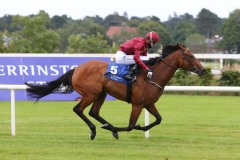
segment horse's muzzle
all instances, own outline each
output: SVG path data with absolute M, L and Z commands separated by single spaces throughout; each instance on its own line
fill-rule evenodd
M 197 72 L 198 75 L 201 76 L 205 74 L 206 73 L 206 69 L 198 69 Z

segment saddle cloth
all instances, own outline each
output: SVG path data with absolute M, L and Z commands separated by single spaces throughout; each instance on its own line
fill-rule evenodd
M 130 68 L 130 65 L 116 64 L 118 63 L 113 62 L 109 62 L 107 70 L 105 74 L 106 77 L 114 81 L 122 83 L 127 84 L 131 83 L 131 80 L 127 80 L 123 78 L 128 72 Z

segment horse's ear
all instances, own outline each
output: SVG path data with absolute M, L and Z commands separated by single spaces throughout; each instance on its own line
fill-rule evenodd
M 176 44 L 181 48 L 185 48 L 185 45 L 183 43 L 179 42 Z
M 185 49 L 185 46 L 181 43 L 177 43 L 178 47 L 181 49 Z
M 182 46 L 184 46 L 183 43 L 179 42 L 178 41 L 177 45 Z

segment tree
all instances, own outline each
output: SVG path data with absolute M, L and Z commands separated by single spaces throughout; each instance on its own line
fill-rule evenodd
M 191 35 L 192 34 L 197 33 L 197 31 L 196 27 L 194 23 L 189 21 L 180 21 L 177 25 L 175 31 L 173 33 L 173 37 L 174 41 L 179 42 L 185 42 L 187 37 Z
M 69 43 L 67 50 L 68 53 L 79 53 L 80 51 L 80 47 L 82 43 L 83 39 L 82 41 L 82 36 L 78 34 L 79 35 L 73 35 L 69 36 L 68 41 L 68 45 Z
M 84 18 L 79 25 L 80 29 L 81 34 L 82 33 L 85 33 L 87 35 L 97 35 L 99 33 L 103 35 L 104 35 L 106 31 L 105 31 L 104 27 L 95 22 L 90 18 Z
M 9 15 L 5 15 L 1 18 L 0 19 L 0 31 L 5 31 L 6 30 L 10 32 L 13 32 L 16 28 L 15 29 L 12 25 L 12 21 L 13 17 L 12 19 L 13 16 Z
M 95 22 L 93 18 L 89 17 L 86 17 L 82 20 L 75 21 L 73 20 L 69 20 L 65 26 L 65 27 L 60 29 L 57 31 L 60 36 L 60 40 L 59 51 L 63 53 L 67 51 L 69 49 L 67 49 L 69 41 L 68 40 L 71 35 L 80 35 L 80 36 L 85 38 L 89 35 L 96 35 L 99 33 L 102 35 L 104 35 L 104 39 L 107 39 L 105 32 L 105 28 L 101 25 Z
M 187 36 L 186 42 L 186 46 L 194 53 L 206 53 L 207 49 L 207 47 L 205 43 L 205 39 L 203 35 L 198 34 L 194 33 L 196 34 L 193 34 L 188 37 Z
M 230 15 L 228 19 L 226 19 L 221 27 L 221 33 L 223 37 L 223 40 L 220 41 L 217 47 L 224 48 L 230 53 L 234 51 L 235 51 L 240 54 L 240 10 L 238 9 L 234 11 L 230 14 Z
M 128 26 L 133 27 L 138 27 L 142 22 L 146 21 L 146 18 L 144 18 L 134 17 L 136 16 L 132 17 L 131 18 L 128 23 Z
M 6 46 L 4 44 L 4 33 L 3 35 L 0 31 L 0 53 L 2 53 L 6 52 Z
M 117 12 L 113 13 L 115 14 L 109 15 L 104 19 L 103 24 L 105 28 L 108 28 L 110 26 L 120 26 L 124 23 L 127 23 L 128 22 L 128 18 L 124 17 L 126 16 L 120 16 Z
M 210 38 L 215 34 L 217 33 L 218 27 L 221 22 L 221 20 L 217 15 L 206 9 L 202 9 L 197 16 L 196 21 L 196 25 L 198 29 L 200 34 L 205 35 L 206 38 Z
M 54 52 L 59 42 L 59 35 L 55 32 L 52 30 L 47 30 L 46 27 L 49 22 L 49 16 L 44 11 L 40 11 L 38 15 L 30 17 L 26 16 L 14 16 L 13 19 L 14 25 L 19 27 L 21 29 L 18 31 L 13 33 L 12 36 L 12 41 L 9 47 L 9 52 L 22 53 L 49 53 Z
M 67 50 L 67 52 L 72 53 L 108 53 L 111 49 L 107 42 L 104 38 L 104 36 L 99 33 L 96 34 L 98 35 L 90 35 L 85 37 L 87 38 L 84 38 L 80 35 L 71 35 L 69 38 L 69 46 Z
M 65 15 L 61 16 L 53 16 L 51 20 L 50 19 L 50 24 L 49 25 L 51 29 L 57 29 L 62 28 L 68 23 L 66 22 L 70 19 L 66 16 L 68 15 Z

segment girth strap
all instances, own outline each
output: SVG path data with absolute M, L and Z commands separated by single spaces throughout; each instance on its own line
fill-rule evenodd
M 132 83 L 128 83 L 127 85 L 127 89 L 126 100 L 128 103 L 131 103 L 132 95 Z

